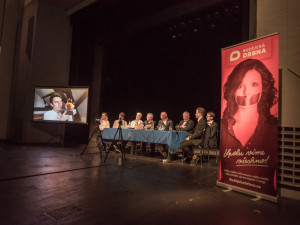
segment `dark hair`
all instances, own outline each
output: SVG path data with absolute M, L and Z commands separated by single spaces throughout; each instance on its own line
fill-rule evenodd
M 211 111 L 207 112 L 207 115 L 209 115 L 214 118 L 212 119 L 215 119 L 215 113 Z
M 54 97 L 58 97 L 62 99 L 62 96 L 57 92 L 53 92 L 51 95 L 49 100 L 52 105 L 53 103 L 53 99 Z
M 227 105 L 225 109 L 223 114 L 223 118 L 229 123 L 233 125 L 235 124 L 234 116 L 237 110 L 238 106 L 235 100 L 234 94 L 237 89 L 242 81 L 246 73 L 250 70 L 255 70 L 261 75 L 262 83 L 262 92 L 260 101 L 258 103 L 258 112 L 260 116 L 263 116 L 263 119 L 271 121 L 276 119 L 270 112 L 271 107 L 277 103 L 278 99 L 276 96 L 278 90 L 274 86 L 275 81 L 271 72 L 267 68 L 260 60 L 254 59 L 248 59 L 239 63 L 233 70 L 229 76 L 225 85 L 224 86 L 224 98 L 227 102 Z

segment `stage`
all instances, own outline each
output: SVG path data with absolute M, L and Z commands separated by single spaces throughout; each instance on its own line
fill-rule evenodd
M 123 224 L 227 224 L 298 224 L 300 219 L 300 202 L 292 200 L 280 198 L 277 204 L 265 200 L 253 201 L 251 196 L 227 190 L 216 186 L 218 168 L 214 158 L 201 166 L 192 167 L 188 165 L 182 165 L 180 161 L 175 161 L 171 163 L 163 163 L 159 157 L 147 157 L 143 156 L 133 157 L 127 154 L 124 167 L 117 166 L 120 155 L 111 151 L 105 164 L 101 162 L 100 155 L 94 143 L 90 143 L 82 159 L 80 154 L 85 145 L 67 147 L 32 145 L 14 145 L 1 142 L 0 147 L 0 220 L 0 224 L 73 224 L 96 224 Z

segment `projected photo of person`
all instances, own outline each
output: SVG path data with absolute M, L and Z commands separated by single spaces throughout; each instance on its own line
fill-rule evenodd
M 277 90 L 274 86 L 275 81 L 272 74 L 260 60 L 254 59 L 247 59 L 237 65 L 230 74 L 224 87 L 224 99 L 228 102 L 223 113 L 222 126 L 222 139 L 226 139 L 222 143 L 233 149 L 264 149 L 262 150 L 273 149 L 267 146 L 275 141 L 268 141 L 269 139 L 277 136 L 277 119 L 270 111 L 272 107 L 276 104 L 278 100 L 276 96 Z
M 33 121 L 58 122 L 84 123 L 87 123 L 88 89 L 87 87 L 57 87 L 53 88 L 37 87 L 35 89 L 33 117 Z
M 44 114 L 44 120 L 49 120 L 66 121 L 73 121 L 73 116 L 71 115 L 66 115 L 67 111 L 68 110 L 61 111 L 63 108 L 62 96 L 57 92 L 54 92 L 50 97 L 50 105 L 52 108 L 52 110 L 48 111 L 45 113 Z

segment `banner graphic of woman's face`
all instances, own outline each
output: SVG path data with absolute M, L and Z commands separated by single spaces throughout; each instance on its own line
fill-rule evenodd
M 235 93 L 235 99 L 236 103 L 240 106 L 249 106 L 257 104 L 261 98 L 262 88 L 262 79 L 260 73 L 255 70 L 250 70 L 246 72 L 244 77 L 242 81 L 237 89 Z

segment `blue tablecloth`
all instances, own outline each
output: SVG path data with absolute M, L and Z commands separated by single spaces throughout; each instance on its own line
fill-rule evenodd
M 180 143 L 185 140 L 187 132 L 185 131 L 171 131 L 149 130 L 144 130 L 126 129 L 122 129 L 122 136 L 124 141 L 134 141 L 151 143 L 166 144 L 170 147 L 169 148 L 170 153 L 173 153 L 173 150 L 178 148 L 180 147 Z M 113 140 L 115 136 L 115 140 L 120 140 L 119 137 L 119 130 L 117 134 L 117 128 L 105 128 L 102 133 L 102 138 L 104 141 L 109 140 Z

